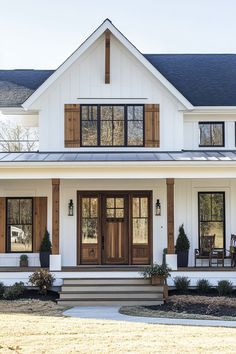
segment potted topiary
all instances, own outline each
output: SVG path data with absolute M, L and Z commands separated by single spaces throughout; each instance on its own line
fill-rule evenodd
M 40 262 L 42 268 L 48 268 L 49 266 L 49 262 L 51 251 L 52 245 L 50 240 L 49 233 L 46 229 L 45 232 L 45 233 L 41 243 L 39 252 Z
M 23 253 L 20 257 L 20 267 L 28 267 L 28 256 L 24 254 Z
M 177 238 L 176 243 L 175 249 L 177 256 L 177 266 L 180 267 L 187 267 L 188 265 L 188 257 L 189 253 L 190 243 L 184 229 L 184 225 L 182 224 L 179 228 L 179 234 Z

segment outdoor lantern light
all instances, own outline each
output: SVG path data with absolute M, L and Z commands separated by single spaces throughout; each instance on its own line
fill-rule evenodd
M 156 216 L 160 216 L 161 214 L 161 205 L 159 199 L 157 199 L 155 207 L 155 214 Z
M 71 198 L 68 204 L 68 216 L 73 216 L 73 212 L 74 208 L 73 201 Z

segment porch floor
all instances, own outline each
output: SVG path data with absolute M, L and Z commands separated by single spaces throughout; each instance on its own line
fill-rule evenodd
M 99 265 L 95 266 L 78 266 L 72 267 L 70 266 L 66 267 L 62 267 L 61 272 L 115 272 L 119 271 L 130 272 L 130 271 L 137 272 L 141 272 L 144 268 L 144 266 L 122 266 L 118 265 L 110 266 Z M 236 272 L 236 267 L 224 266 L 226 267 L 219 266 L 207 267 L 201 266 L 203 267 L 193 267 L 179 268 L 173 272 L 192 272 L 196 271 L 197 272 L 201 271 L 208 272 L 215 272 L 219 271 L 232 272 Z M 18 267 L 10 266 L 6 267 L 0 266 L 0 272 L 33 272 L 38 271 L 42 268 L 38 267 Z

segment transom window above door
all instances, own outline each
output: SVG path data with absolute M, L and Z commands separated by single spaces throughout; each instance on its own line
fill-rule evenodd
M 88 146 L 144 146 L 144 105 L 81 105 L 81 146 Z

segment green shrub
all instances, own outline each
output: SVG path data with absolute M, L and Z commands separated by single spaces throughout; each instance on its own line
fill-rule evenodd
M 22 254 L 20 257 L 20 261 L 28 261 L 28 255 Z
M 153 264 L 144 268 L 144 272 L 143 270 L 141 273 L 145 279 L 150 278 L 156 276 L 158 276 L 165 279 L 169 277 L 170 275 L 171 268 L 167 267 L 169 266 L 165 264 L 158 265 L 160 264 L 154 263 Z
M 3 283 L 1 281 L 0 284 L 0 298 L 2 298 L 5 290 L 5 287 Z
M 197 282 L 196 286 L 197 290 L 200 294 L 205 294 L 209 293 L 212 287 L 210 283 L 207 279 L 199 279 Z
M 9 300 L 13 300 L 19 298 L 22 294 L 23 296 L 24 290 L 25 292 L 25 287 L 23 282 L 17 282 L 13 285 L 8 287 L 6 287 L 4 291 L 3 298 Z
M 190 246 L 190 243 L 184 229 L 184 225 L 182 224 L 179 228 L 179 234 L 176 241 L 176 245 L 175 248 L 176 252 L 181 251 L 185 251 L 189 250 Z
M 174 278 L 174 284 L 176 288 L 177 292 L 181 293 L 182 294 L 186 293 L 188 290 L 190 283 L 190 279 L 186 277 L 182 276 L 182 277 L 179 276 Z
M 33 285 L 39 288 L 39 293 L 45 295 L 47 294 L 47 290 L 52 287 L 53 283 L 55 279 L 54 275 L 50 273 L 47 269 L 41 269 L 40 271 L 36 272 L 33 273 L 29 278 L 29 282 Z
M 51 253 L 52 244 L 51 243 L 49 233 L 46 229 L 44 235 L 44 236 L 41 243 L 39 252 L 49 252 Z
M 218 281 L 218 285 L 217 288 L 219 296 L 224 296 L 231 295 L 233 291 L 233 285 L 231 281 L 225 280 L 220 280 L 222 281 Z

